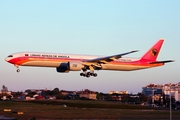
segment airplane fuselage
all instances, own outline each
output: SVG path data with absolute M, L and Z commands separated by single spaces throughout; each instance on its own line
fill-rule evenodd
M 70 71 L 83 71 L 80 75 L 85 77 L 89 77 L 92 76 L 96 77 L 98 75 L 93 71 L 96 70 L 105 70 L 126 71 L 130 71 L 143 69 L 161 66 L 168 62 L 173 62 L 172 60 L 160 61 L 156 60 L 158 56 L 162 46 L 164 39 L 160 40 L 149 50 L 139 59 L 125 58 L 122 56 L 133 53 L 138 51 L 132 51 L 120 54 L 113 55 L 109 56 L 86 55 L 72 54 L 64 54 L 48 53 L 28 52 L 23 52 L 17 53 L 10 55 L 6 58 L 6 61 L 10 63 L 15 65 L 18 69 L 17 68 L 17 72 L 19 72 L 19 66 L 24 66 L 45 67 L 55 67 L 57 72 L 66 73 Z M 88 73 L 87 70 L 91 70 Z
M 5 60 L 17 66 L 26 66 L 45 67 L 59 67 L 61 63 L 64 63 L 72 61 L 81 62 L 85 62 L 83 61 L 94 59 L 99 57 L 103 57 L 105 56 L 85 55 L 67 54 L 59 54 L 45 53 L 27 52 L 20 52 L 22 53 L 17 53 L 12 55 L 12 57 L 5 58 L 7 59 Z M 149 64 L 147 63 L 151 61 L 140 61 L 139 59 L 129 58 L 120 58 L 118 59 L 113 61 L 106 64 L 101 64 L 101 70 L 114 70 L 125 71 L 129 71 L 143 69 L 164 65 L 162 64 Z

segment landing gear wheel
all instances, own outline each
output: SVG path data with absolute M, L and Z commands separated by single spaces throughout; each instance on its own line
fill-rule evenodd
M 86 74 L 90 76 L 92 74 L 90 72 L 86 72 L 88 73 Z
M 90 73 L 91 76 L 95 75 L 93 74 L 95 73 Z
M 95 77 L 97 77 L 97 74 L 95 73 L 92 75 Z
M 88 72 L 87 73 L 87 69 L 83 68 L 82 71 L 84 72 L 80 73 L 80 76 L 87 77 L 88 78 L 92 76 L 97 77 L 97 75 L 98 74 L 94 73 L 94 69 L 91 65 L 90 67 L 90 71 Z
M 91 76 L 88 74 L 85 76 L 88 78 Z
M 20 69 L 15 70 L 18 72 L 20 72 Z
M 80 76 L 83 76 L 83 73 L 80 73 Z

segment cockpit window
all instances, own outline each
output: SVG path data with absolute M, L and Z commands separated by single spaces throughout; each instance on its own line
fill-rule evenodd
M 8 57 L 13 57 L 13 55 L 9 55 Z

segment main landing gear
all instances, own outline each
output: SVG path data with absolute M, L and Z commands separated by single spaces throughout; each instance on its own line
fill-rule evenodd
M 80 73 L 80 77 L 81 76 L 89 78 L 91 76 L 97 77 L 97 74 L 95 73 L 88 72 L 86 73 Z
M 82 69 L 83 71 L 84 72 L 80 73 L 80 77 L 81 76 L 89 78 L 91 76 L 97 77 L 97 75 L 98 74 L 94 73 L 94 68 L 93 70 L 90 66 L 90 72 L 86 72 L 88 71 L 86 69 Z

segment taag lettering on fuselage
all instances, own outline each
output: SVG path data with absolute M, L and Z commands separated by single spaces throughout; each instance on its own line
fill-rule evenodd
M 61 55 L 51 55 L 45 54 L 47 55 L 42 54 L 44 55 L 36 54 L 30 54 L 30 56 L 35 57 L 39 57 L 52 58 L 69 58 L 69 56 Z

